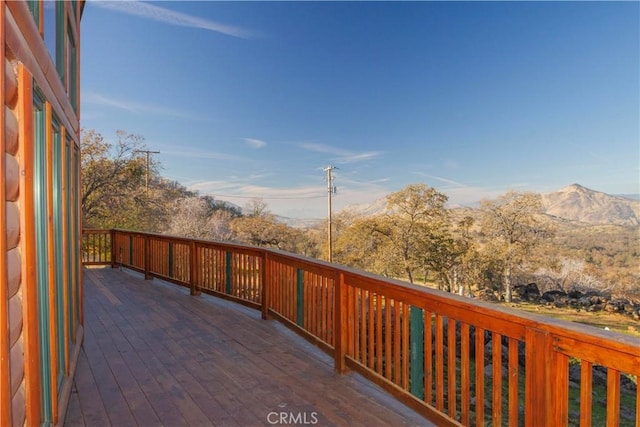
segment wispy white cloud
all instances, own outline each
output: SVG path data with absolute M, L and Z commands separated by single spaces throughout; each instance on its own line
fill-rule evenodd
M 359 153 L 323 144 L 313 143 L 303 143 L 299 146 L 306 150 L 316 152 L 333 155 L 335 162 L 345 164 L 369 160 L 379 156 L 383 153 L 378 151 L 361 152 Z
M 144 2 L 138 1 L 92 1 L 90 5 L 102 8 L 167 24 L 177 26 L 196 28 L 219 33 L 238 38 L 249 39 L 255 37 L 254 33 L 246 29 L 236 26 L 224 24 L 175 11 Z
M 180 150 L 165 150 L 160 147 L 162 154 L 169 154 L 175 156 L 190 158 L 207 159 L 228 160 L 245 161 L 249 160 L 241 157 L 213 151 Z
M 422 176 L 428 178 L 447 184 L 458 187 L 467 187 L 467 185 L 447 178 L 442 177 L 424 173 L 420 172 L 415 172 L 416 175 Z
M 261 148 L 267 145 L 268 144 L 264 141 L 258 139 L 250 138 L 242 138 L 247 144 L 255 148 Z
M 243 199 L 262 198 L 270 205 L 272 200 L 297 200 L 315 198 L 322 198 L 326 197 L 326 188 L 321 185 L 315 185 L 284 188 L 246 183 L 241 180 L 236 181 L 228 180 L 216 180 L 214 181 L 200 181 L 189 184 L 189 188 L 207 194 L 211 194 L 220 198 L 233 200 L 237 199 L 241 201 Z
M 193 119 L 198 120 L 202 118 L 189 112 L 156 105 L 139 103 L 127 100 L 119 99 L 92 92 L 87 92 L 83 94 L 83 103 L 87 104 L 124 110 L 136 114 L 151 114 L 186 119 Z

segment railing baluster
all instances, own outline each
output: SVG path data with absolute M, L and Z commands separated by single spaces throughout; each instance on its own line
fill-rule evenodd
M 470 423 L 470 399 L 469 395 L 470 385 L 470 370 L 469 355 L 470 351 L 469 340 L 469 325 L 463 322 L 460 326 L 461 333 L 461 337 L 460 341 L 461 345 L 461 356 L 460 354 L 461 364 L 460 370 L 461 372 L 461 381 L 460 385 L 461 395 L 461 424 L 468 426 Z
M 484 394 L 484 365 L 485 351 L 484 340 L 485 332 L 483 328 L 475 327 L 475 344 L 476 348 L 475 355 L 475 375 L 476 389 L 475 410 L 476 416 L 475 425 L 484 426 L 484 407 L 485 403 Z
M 346 370 L 345 359 L 345 353 L 348 347 L 347 342 L 350 330 L 349 321 L 349 299 L 344 279 L 344 274 L 340 273 L 334 279 L 334 302 L 333 304 L 335 308 L 333 325 L 335 346 L 334 351 L 334 368 L 338 373 L 342 373 Z
M 428 311 L 425 311 L 424 316 L 424 332 L 425 336 L 424 341 L 424 364 L 425 386 L 425 400 L 428 405 L 433 405 L 433 347 L 433 338 L 432 313 Z
M 581 363 L 580 386 L 580 427 L 591 427 L 592 423 L 592 374 L 593 364 L 583 360 Z
M 378 294 L 375 298 L 375 344 L 375 371 L 380 374 L 382 374 L 382 363 L 383 359 L 382 352 L 383 348 L 382 343 L 382 297 Z
M 499 334 L 494 332 L 492 335 L 492 413 L 493 425 L 498 426 L 502 425 L 502 336 Z
M 607 373 L 607 401 L 606 422 L 608 427 L 616 427 L 620 425 L 620 372 L 617 370 L 612 368 L 608 368 Z
M 568 358 L 565 354 L 557 352 L 553 352 L 552 363 L 553 400 L 553 410 L 554 420 L 553 422 L 555 426 L 568 426 Z
M 436 370 L 436 407 L 440 412 L 444 411 L 444 364 L 443 357 L 444 353 L 443 336 L 443 317 L 436 313 L 435 331 L 436 363 L 435 362 Z
M 408 355 L 410 354 L 409 349 L 409 305 L 406 303 L 402 303 L 402 353 L 403 357 L 402 382 L 402 386 L 404 390 L 409 391 L 409 359 Z
M 512 338 L 509 338 L 508 357 L 508 371 L 509 375 L 508 384 L 508 408 L 509 426 L 514 427 L 518 426 L 519 405 L 518 392 L 519 372 L 518 341 Z
M 449 317 L 447 324 L 447 330 L 448 341 L 447 346 L 448 350 L 447 359 L 447 365 L 448 371 L 447 375 L 448 379 L 448 391 L 447 395 L 448 399 L 448 411 L 449 417 L 454 418 L 456 417 L 456 402 L 457 404 L 456 381 L 457 377 L 456 370 L 456 347 L 457 343 L 456 336 L 456 321 Z
M 384 333 L 385 350 L 384 348 L 385 368 L 385 378 L 390 381 L 392 380 L 392 363 L 393 359 L 392 354 L 392 326 L 391 315 L 392 309 L 391 304 L 392 304 L 389 298 L 385 296 L 384 301 L 384 310 L 385 314 Z
M 367 364 L 369 369 L 374 369 L 374 361 L 375 357 L 374 346 L 374 339 L 375 335 L 374 328 L 374 302 L 375 294 L 372 292 L 368 292 L 367 295 L 367 346 L 368 362 Z

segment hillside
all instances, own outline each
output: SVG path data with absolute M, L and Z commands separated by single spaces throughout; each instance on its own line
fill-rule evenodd
M 578 184 L 572 184 L 557 191 L 549 193 L 541 194 L 544 209 L 544 213 L 557 220 L 582 223 L 586 225 L 614 225 L 633 226 L 640 225 L 640 200 L 636 200 L 619 196 L 615 196 L 589 189 Z M 368 216 L 383 213 L 386 207 L 386 199 L 379 199 L 370 204 L 348 206 L 343 211 L 351 214 Z M 475 210 L 470 208 L 457 208 L 453 211 L 461 210 L 472 216 Z
M 631 226 L 640 224 L 640 201 L 607 194 L 589 189 L 577 184 L 572 184 L 555 192 L 542 194 L 542 200 L 546 214 L 563 219 L 591 224 L 610 224 Z

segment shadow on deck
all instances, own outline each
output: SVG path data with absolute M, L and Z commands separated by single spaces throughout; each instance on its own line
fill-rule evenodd
M 108 268 L 84 270 L 84 289 L 85 340 L 66 417 L 65 426 L 159 426 L 244 426 L 290 424 L 305 425 L 370 426 L 431 425 L 427 420 L 354 372 L 340 375 L 333 371 L 333 359 L 276 321 L 261 320 L 259 311 L 205 295 L 192 297 L 187 289 L 157 280 L 145 281 L 139 274 Z

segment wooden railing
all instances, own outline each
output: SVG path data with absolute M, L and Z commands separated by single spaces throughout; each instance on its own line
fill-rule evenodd
M 272 317 L 280 320 L 333 356 L 336 370 L 342 373 L 348 368 L 360 373 L 438 425 L 549 426 L 575 425 L 586 426 L 640 426 L 640 397 L 636 383 L 640 370 L 640 339 L 586 326 L 530 314 L 364 273 L 353 269 L 274 250 L 223 243 L 120 230 L 84 230 L 85 264 L 109 264 L 128 268 L 190 288 L 192 294 L 209 293 L 262 310 L 262 318 Z

